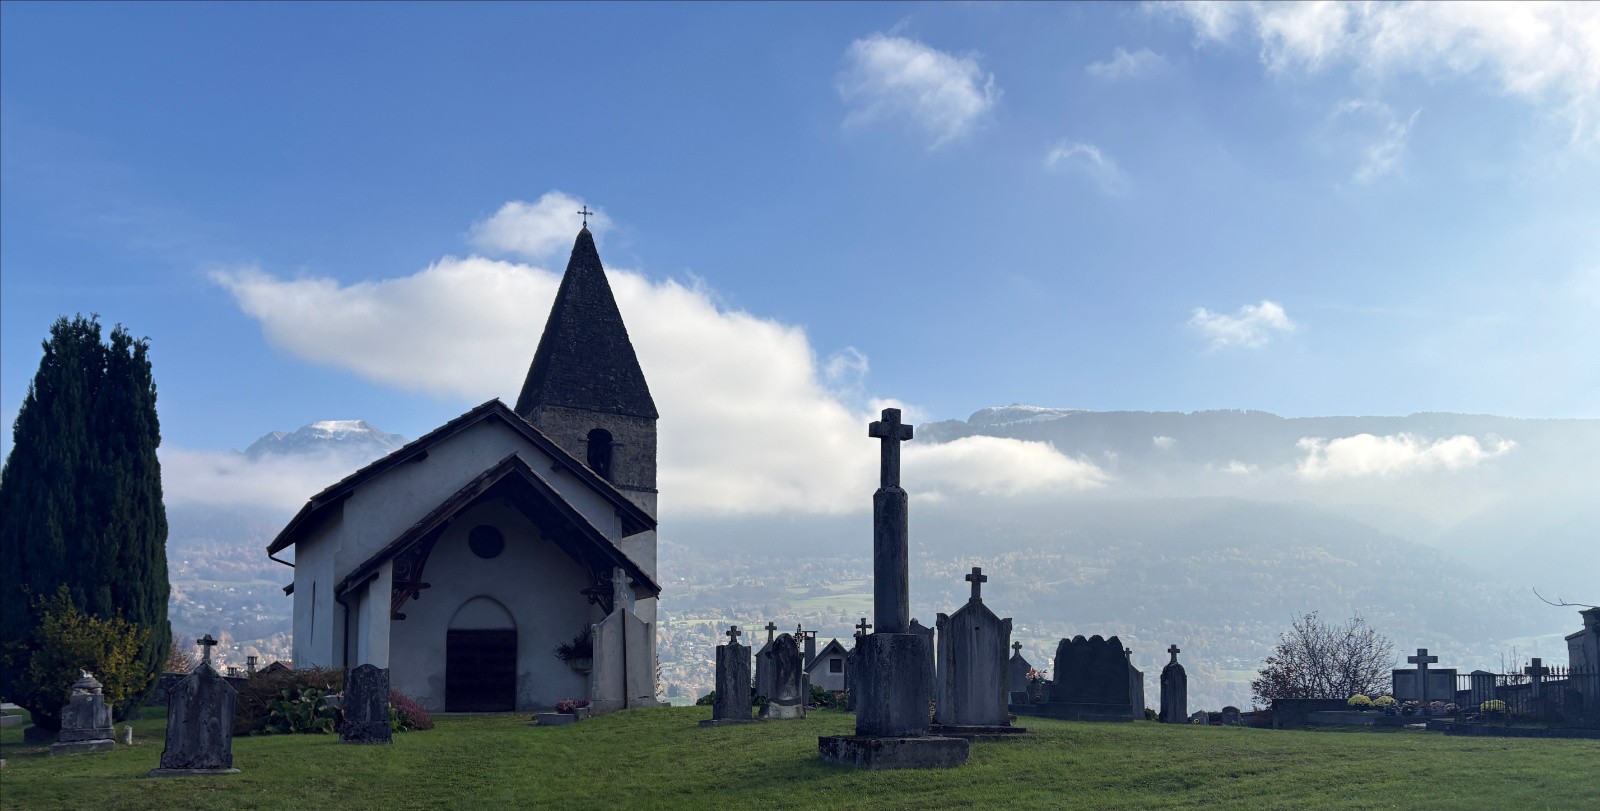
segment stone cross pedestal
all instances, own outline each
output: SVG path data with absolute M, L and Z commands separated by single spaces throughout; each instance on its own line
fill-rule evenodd
M 900 486 L 900 443 L 912 439 L 913 427 L 902 423 L 900 409 L 884 408 L 881 419 L 870 424 L 868 436 L 880 440 L 880 486 L 874 494 L 874 615 L 877 632 L 859 639 L 857 664 L 856 735 L 819 737 L 819 753 L 823 760 L 832 764 L 877 769 L 949 767 L 967 762 L 967 741 L 956 738 L 929 737 L 928 706 L 933 694 L 932 639 L 924 634 L 910 632 L 908 494 Z
M 1187 708 L 1187 678 L 1185 668 L 1177 661 L 1180 650 L 1174 643 L 1168 650 L 1172 660 L 1162 669 L 1160 676 L 1160 709 L 1158 719 L 1164 723 L 1187 723 L 1189 715 Z
M 160 758 L 160 767 L 151 771 L 150 775 L 159 777 L 230 774 L 235 773 L 231 750 L 232 726 L 237 698 L 235 689 L 211 664 L 209 646 L 217 643 L 208 635 L 197 643 L 206 648 L 204 658 L 190 674 L 171 687 L 168 698 L 168 713 L 165 746 Z
M 340 729 L 340 743 L 381 744 L 392 744 L 392 729 L 389 717 L 389 670 L 368 663 L 357 666 L 346 673 L 343 702 L 343 719 Z
M 1429 664 L 1439 662 L 1438 656 L 1429 656 L 1427 648 L 1419 648 L 1416 654 L 1407 658 L 1408 663 L 1412 663 L 1417 665 L 1420 700 L 1422 704 L 1427 704 L 1429 700 L 1428 693 L 1428 684 L 1427 673 Z
M 700 727 L 705 727 L 752 722 L 750 693 L 751 677 L 751 650 L 749 646 L 740 645 L 737 640 L 741 633 L 737 626 L 730 626 L 728 633 L 729 641 L 716 647 L 715 695 L 711 719 L 698 722 Z
M 50 746 L 49 753 L 55 755 L 105 751 L 114 748 L 111 711 L 105 702 L 101 685 L 88 671 L 80 671 L 81 678 L 72 685 L 69 701 L 62 709 L 60 731 L 58 741 Z

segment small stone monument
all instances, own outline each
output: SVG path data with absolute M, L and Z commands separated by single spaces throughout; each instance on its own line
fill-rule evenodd
M 1242 714 L 1239 708 L 1230 705 L 1223 707 L 1220 716 L 1222 725 L 1227 726 L 1243 726 Z
M 1187 703 L 1187 678 L 1185 669 L 1178 661 L 1177 657 L 1181 650 L 1174 644 L 1167 649 L 1172 659 L 1162 670 L 1160 676 L 1160 702 L 1159 720 L 1164 723 L 1186 723 L 1188 718 Z
M 928 707 L 933 692 L 932 641 L 927 635 L 911 632 L 909 605 L 909 561 L 908 494 L 900 485 L 900 444 L 913 438 L 913 426 L 902 424 L 900 409 L 884 408 L 881 419 L 869 425 L 869 436 L 880 440 L 880 486 L 874 494 L 874 617 L 877 631 L 859 640 L 855 736 L 819 737 L 819 755 L 825 762 L 861 768 L 882 769 L 954 767 L 968 760 L 968 743 L 965 739 L 930 736 Z
M 731 724 L 750 723 L 752 719 L 750 693 L 751 677 L 751 650 L 749 646 L 740 645 L 737 640 L 741 633 L 737 626 L 731 626 L 726 634 L 729 639 L 728 643 L 716 647 L 715 696 L 712 707 L 712 719 L 699 721 L 699 726 L 707 727 Z
M 240 771 L 232 766 L 231 737 L 237 695 L 235 689 L 211 664 L 211 647 L 218 643 L 208 634 L 196 642 L 204 649 L 203 659 L 189 674 L 171 688 L 169 695 L 166 737 L 159 767 L 149 773 L 157 777 L 234 774 Z
M 860 641 L 873 627 L 863 616 L 856 626 L 852 647 L 847 655 L 845 668 L 847 704 L 846 711 L 855 712 L 857 705 L 857 695 L 859 691 L 860 649 Z
M 1021 654 L 1021 642 L 1014 642 L 1011 646 L 1013 653 L 1008 662 L 1008 682 L 1009 704 L 1018 705 L 1031 703 L 1029 692 L 1031 685 L 1029 677 L 1032 666 Z
M 114 748 L 111 711 L 105 702 L 101 684 L 87 671 L 80 671 L 82 677 L 72 685 L 70 699 L 61 712 L 61 726 L 58 742 L 50 746 L 49 751 L 52 755 L 105 751 Z
M 978 566 L 964 577 L 971 585 L 971 595 L 967 603 L 950 616 L 939 612 L 936 619 L 938 652 L 935 688 L 936 704 L 931 732 L 936 735 L 986 741 L 1007 739 L 1026 732 L 1023 728 L 1011 726 L 1008 708 L 1008 664 L 1006 653 L 1010 643 L 1011 618 L 1001 619 L 983 603 L 981 585 L 989 579 Z
M 343 699 L 343 720 L 340 727 L 340 743 L 392 744 L 392 728 L 389 715 L 389 670 L 367 663 L 358 666 L 346 672 Z
M 1029 708 L 1029 712 L 1062 719 L 1105 721 L 1140 720 L 1144 718 L 1144 697 L 1143 674 L 1132 665 L 1129 652 L 1116 635 L 1106 639 L 1097 634 L 1088 638 L 1078 635 L 1070 639 L 1063 638 L 1058 645 L 1053 667 L 1054 679 L 1050 687 L 1048 700 Z
M 762 719 L 773 720 L 803 718 L 806 710 L 803 689 L 803 663 L 799 644 L 794 637 L 788 634 L 781 634 L 764 654 L 769 660 L 773 681 L 773 693 L 768 696 L 762 708 Z
M 764 702 L 776 692 L 771 659 L 766 655 L 771 651 L 775 641 L 776 624 L 770 621 L 764 627 L 768 635 L 767 642 L 755 653 L 755 685 L 756 695 Z

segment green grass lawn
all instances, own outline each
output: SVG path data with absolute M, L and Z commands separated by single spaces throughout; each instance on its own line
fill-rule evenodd
M 1303 732 L 1160 725 L 1152 723 L 1098 724 L 1022 719 L 1034 733 L 1019 741 L 974 745 L 968 765 L 941 771 L 865 772 L 826 766 L 816 756 L 816 736 L 851 732 L 854 718 L 841 712 L 815 712 L 805 720 L 699 730 L 694 723 L 710 713 L 708 707 L 628 711 L 564 727 L 532 728 L 521 715 L 446 716 L 434 730 L 400 734 L 390 747 L 340 746 L 335 736 L 267 736 L 235 739 L 235 764 L 243 773 L 224 777 L 154 779 L 145 774 L 158 763 L 165 718 L 135 720 L 135 745 L 102 754 L 48 757 L 43 747 L 24 746 L 19 727 L 0 732 L 0 809 L 256 808 L 345 809 L 562 807 L 567 808 L 977 808 L 1426 808 L 1600 809 L 1600 741 L 1458 738 L 1423 732 Z

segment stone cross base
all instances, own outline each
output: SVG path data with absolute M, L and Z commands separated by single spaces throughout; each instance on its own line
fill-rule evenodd
M 53 744 L 49 747 L 49 755 L 77 754 L 112 750 L 115 745 L 114 741 L 109 738 L 60 742 Z
M 994 742 L 1008 740 L 1018 740 L 1029 732 L 1026 728 L 1004 725 L 955 725 L 935 724 L 930 727 L 930 735 L 941 737 L 961 738 L 969 741 L 986 742 Z
M 967 740 L 959 738 L 931 737 L 896 738 L 853 736 L 831 736 L 818 738 L 819 755 L 825 762 L 835 765 L 875 770 L 933 768 L 950 768 L 967 763 L 969 745 Z
M 933 674 L 927 664 L 931 660 L 933 643 L 928 635 L 917 633 L 876 633 L 862 638 L 858 646 L 860 668 L 855 682 L 860 692 L 857 703 L 856 736 L 891 738 L 905 738 L 925 735 L 929 727 L 929 707 L 933 693 Z
M 708 719 L 699 721 L 698 726 L 704 728 L 753 723 L 756 721 L 750 718 L 727 718 L 723 719 Z
M 150 770 L 149 775 L 155 777 L 215 776 L 240 773 L 238 768 L 202 769 L 166 769 L 158 768 Z

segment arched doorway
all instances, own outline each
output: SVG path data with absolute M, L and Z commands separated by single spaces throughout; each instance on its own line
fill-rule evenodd
M 488 712 L 515 710 L 517 647 L 517 634 L 514 618 L 501 603 L 489 597 L 479 596 L 466 601 L 453 615 L 447 633 L 445 683 L 445 710 L 453 712 Z

